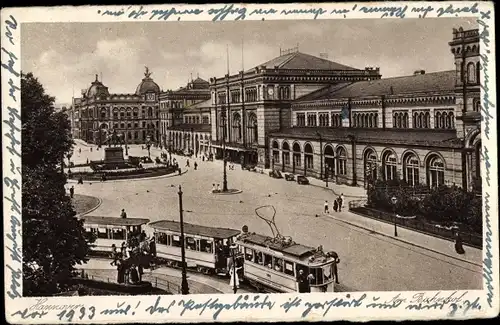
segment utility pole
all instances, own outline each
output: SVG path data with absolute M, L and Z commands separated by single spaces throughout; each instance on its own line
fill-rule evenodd
M 189 288 L 187 280 L 186 266 L 185 253 L 185 245 L 184 228 L 183 215 L 182 194 L 183 194 L 180 184 L 179 186 L 179 193 L 178 191 L 179 199 L 180 224 L 180 228 L 181 234 L 180 233 L 181 249 L 182 278 L 181 287 L 181 294 L 185 295 L 189 294 Z
M 227 182 L 227 169 L 226 148 L 226 143 L 225 139 L 226 135 L 226 112 L 224 108 L 221 113 L 222 117 L 223 127 L 222 143 L 223 147 L 223 186 L 222 192 L 226 192 L 228 191 Z
M 232 245 L 231 248 L 232 252 L 233 270 L 233 293 L 236 294 L 238 289 L 236 281 L 237 274 L 236 267 L 236 259 L 235 257 L 236 247 Z

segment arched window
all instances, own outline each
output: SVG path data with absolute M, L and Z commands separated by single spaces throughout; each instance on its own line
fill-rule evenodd
M 286 165 L 290 165 L 290 148 L 288 142 L 284 141 L 286 142 L 283 142 L 282 146 L 283 164 Z
M 368 114 L 363 114 L 364 120 L 363 127 L 367 128 L 369 125 L 369 118 Z
M 378 113 L 375 113 L 374 116 L 374 127 L 377 128 L 378 126 Z
M 313 167 L 313 150 L 311 144 L 307 143 L 304 148 L 304 152 L 305 168 L 308 169 L 312 169 Z
M 374 123 L 373 122 L 373 115 L 371 112 L 369 115 L 369 123 L 368 127 L 373 128 Z
M 476 65 L 476 83 L 480 83 L 480 73 L 481 67 L 479 61 Z
M 455 128 L 455 121 L 454 114 L 452 111 L 450 114 L 449 112 L 449 116 L 448 114 L 450 121 L 450 128 L 453 129 Z
M 443 128 L 448 129 L 450 126 L 448 115 L 445 111 L 442 115 L 443 123 Z
M 232 129 L 233 141 L 237 142 L 241 141 L 242 137 L 241 121 L 241 117 L 239 113 L 235 113 L 233 114 L 232 125 Z
M 346 163 L 347 165 L 347 159 L 346 150 L 342 147 L 338 147 L 336 153 L 337 157 L 336 162 L 337 160 L 337 165 L 336 167 L 337 171 L 337 175 L 346 175 L 347 173 L 347 168 Z
M 113 119 L 118 119 L 118 115 L 119 113 L 117 108 L 114 108 L 113 111 Z
M 473 111 L 478 112 L 480 112 L 480 103 L 479 99 L 475 99 L 473 102 Z
M 431 188 L 438 187 L 444 184 L 444 163 L 441 158 L 437 155 L 433 155 L 429 157 L 427 165 L 427 172 L 428 184 Z
M 424 126 L 425 128 L 429 128 L 431 127 L 430 124 L 430 113 L 428 112 L 426 112 L 424 116 Z
M 126 110 L 126 115 L 127 119 L 130 119 L 132 115 L 132 110 L 129 106 Z
M 327 145 L 324 150 L 325 168 L 326 172 L 324 173 L 327 175 L 334 175 L 335 169 L 335 163 L 334 150 L 332 146 L 331 145 Z
M 250 113 L 248 120 L 247 131 L 249 143 L 256 143 L 258 140 L 258 135 L 257 120 L 256 115 L 252 113 L 251 115 Z
M 404 180 L 408 185 L 413 186 L 418 185 L 419 181 L 419 162 L 417 157 L 412 153 L 408 153 L 405 157 L 403 162 L 404 174 Z
M 384 154 L 383 159 L 384 180 L 389 181 L 387 180 L 392 180 L 396 179 L 397 173 L 397 160 L 396 156 L 393 151 L 389 151 Z
M 105 119 L 107 115 L 107 111 L 106 108 L 101 108 L 100 115 L 101 113 L 101 118 L 104 119 Z
M 297 142 L 293 144 L 293 158 L 294 166 L 301 166 L 301 150 L 300 146 Z
M 377 179 L 377 157 L 374 151 L 370 149 L 367 149 L 364 155 L 364 167 L 365 179 L 365 183 L 371 183 Z
M 435 119 L 434 124 L 435 124 L 435 128 L 440 128 L 440 123 L 439 125 L 441 118 L 441 113 L 439 112 L 438 111 L 435 115 Z
M 275 164 L 280 162 L 279 145 L 277 141 L 273 141 L 273 149 L 272 156 Z
M 469 62 L 467 66 L 467 81 L 469 84 L 473 84 L 476 83 L 476 76 L 477 72 L 476 71 L 475 65 L 473 62 Z
M 148 107 L 148 117 L 153 117 L 153 111 L 152 107 Z

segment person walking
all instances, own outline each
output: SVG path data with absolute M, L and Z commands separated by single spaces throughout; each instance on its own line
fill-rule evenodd
M 194 162 L 194 170 L 197 170 L 198 165 L 197 162 Z
M 70 198 L 73 198 L 74 196 L 74 186 L 72 186 L 69 190 L 70 194 Z
M 220 192 L 220 186 L 221 185 L 217 184 L 216 192 Z
M 112 262 L 109 264 L 112 265 L 117 266 L 118 256 L 117 248 L 115 244 L 112 244 L 112 249 L 111 254 Z
M 339 196 L 337 200 L 338 202 L 338 211 L 340 212 L 342 211 L 342 207 L 343 201 L 340 196 Z
M 338 201 L 336 198 L 333 202 L 333 209 L 336 213 L 338 210 Z
M 212 188 L 212 192 L 213 194 L 216 190 L 216 188 L 215 184 L 213 184 Z
M 122 209 L 121 212 L 121 216 L 120 214 L 121 218 L 125 219 L 126 217 L 127 219 L 127 212 L 126 214 L 125 209 Z
M 340 260 L 337 253 L 333 251 L 331 253 L 330 251 L 330 256 L 334 259 L 333 268 L 333 274 L 335 278 L 335 283 L 338 284 L 339 284 L 338 271 L 338 265 L 340 262 Z
M 190 167 L 190 163 L 188 158 L 186 161 L 186 167 Z
M 329 214 L 329 205 L 327 200 L 325 200 L 324 207 L 324 212 L 325 214 Z

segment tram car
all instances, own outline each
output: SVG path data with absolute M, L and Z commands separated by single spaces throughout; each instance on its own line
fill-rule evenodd
M 233 257 L 230 246 L 235 242 L 236 236 L 240 234 L 240 231 L 232 229 L 213 227 L 184 223 L 185 251 L 186 267 L 196 269 L 199 273 L 212 274 L 228 275 L 229 271 L 228 268 L 231 264 Z M 149 224 L 149 227 L 153 228 L 156 245 L 156 256 L 159 261 L 165 261 L 166 265 L 172 267 L 177 267 L 181 266 L 181 257 L 180 222 L 175 221 L 161 220 Z M 243 260 L 243 256 L 234 256 L 238 266 Z
M 94 254 L 105 254 L 109 255 L 111 253 L 113 243 L 119 250 L 123 242 L 127 242 L 132 236 L 136 236 L 142 232 L 143 226 L 149 222 L 149 219 L 133 218 L 120 218 L 112 217 L 90 216 L 84 216 L 80 218 L 84 221 L 84 228 L 87 233 L 95 234 L 96 240 L 93 244 L 93 250 Z
M 235 242 L 239 247 L 240 253 L 244 255 L 244 280 L 261 291 L 289 293 L 287 292 L 299 292 L 298 283 L 297 279 L 300 271 L 307 278 L 311 292 L 335 292 L 334 277 L 334 265 L 335 259 L 328 253 L 323 252 L 322 247 L 314 248 L 295 243 L 289 238 L 273 238 L 254 233 L 242 232 Z

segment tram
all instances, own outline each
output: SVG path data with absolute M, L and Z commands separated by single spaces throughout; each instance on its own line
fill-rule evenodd
M 131 237 L 139 235 L 142 232 L 143 226 L 149 223 L 150 219 L 134 218 L 120 218 L 112 217 L 90 216 L 84 216 L 79 218 L 84 221 L 84 228 L 87 233 L 95 234 L 96 240 L 93 245 L 94 252 L 109 253 L 112 251 L 112 246 L 113 244 L 118 248 L 120 248 L 123 242 L 127 242 Z
M 184 223 L 186 267 L 195 268 L 198 272 L 206 274 L 219 274 L 228 275 L 228 270 L 229 260 L 232 256 L 230 251 L 230 247 L 234 242 L 237 236 L 241 232 L 233 229 L 210 227 L 186 223 Z M 167 266 L 177 267 L 181 265 L 181 256 L 180 223 L 176 221 L 161 220 L 149 224 L 150 227 L 154 229 L 154 234 L 156 245 L 156 255 L 159 260 L 165 260 Z
M 240 253 L 244 255 L 244 279 L 255 287 L 263 291 L 280 292 L 299 292 L 298 282 L 297 280 L 300 270 L 306 276 L 311 292 L 335 292 L 334 277 L 334 266 L 335 260 L 331 254 L 323 252 L 322 247 L 314 248 L 295 243 L 290 238 L 280 237 L 273 238 L 254 233 L 244 232 L 236 239 L 236 243 L 239 247 Z

